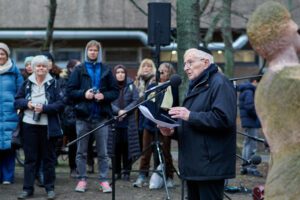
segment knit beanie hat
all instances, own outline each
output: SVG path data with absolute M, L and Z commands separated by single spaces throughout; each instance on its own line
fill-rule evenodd
M 24 65 L 26 65 L 27 62 L 31 62 L 34 57 L 35 56 L 29 56 L 27 57 L 26 57 L 24 61 Z
M 7 55 L 10 56 L 10 51 L 8 47 L 5 43 L 0 42 L 0 49 L 4 49 L 2 50 L 6 51 Z
M 49 52 L 42 52 L 42 55 L 46 56 L 46 57 L 54 63 L 54 59 L 51 53 Z
M 213 55 L 211 51 L 208 49 L 204 47 L 200 46 L 198 46 L 198 50 L 202 51 L 211 55 Z

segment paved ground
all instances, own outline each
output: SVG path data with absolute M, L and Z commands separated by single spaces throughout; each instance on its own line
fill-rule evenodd
M 56 170 L 57 174 L 57 179 L 55 187 L 55 191 L 57 195 L 57 200 L 71 200 L 76 199 L 80 200 L 87 199 L 91 200 L 96 199 L 112 199 L 112 194 L 105 194 L 99 191 L 98 190 L 97 174 L 91 174 L 88 181 L 88 191 L 85 193 L 78 193 L 74 191 L 77 181 L 69 177 L 69 171 L 66 160 L 65 162 L 63 157 L 59 157 L 59 164 Z M 138 188 L 131 187 L 137 177 L 137 173 L 132 173 L 130 182 L 121 180 L 116 182 L 116 190 L 115 199 L 120 200 L 161 200 L 166 199 L 166 192 L 164 188 L 157 190 L 150 190 L 148 187 Z M 23 168 L 17 165 L 15 174 L 16 182 L 11 185 L 0 185 L 0 200 L 11 200 L 16 199 L 18 193 L 22 192 L 23 176 Z M 237 178 L 229 180 L 229 186 L 232 186 L 240 188 L 241 186 L 250 190 L 256 186 L 265 182 L 265 178 L 261 178 L 245 176 L 239 175 L 237 169 Z M 181 183 L 177 176 L 175 176 L 175 187 L 169 190 L 170 198 L 176 200 L 181 200 Z M 236 192 L 232 194 L 227 193 L 228 197 L 233 200 L 252 200 L 251 193 Z M 35 189 L 35 195 L 30 199 L 37 200 L 45 199 L 46 195 L 44 189 L 36 186 Z M 266 176 L 268 166 L 266 162 L 259 165 L 259 169 L 266 178 Z M 175 166 L 177 166 L 176 151 L 174 157 Z M 241 162 L 237 159 L 237 166 L 238 168 Z M 138 165 L 137 161 L 133 168 L 137 169 Z M 228 199 L 225 196 L 224 199 Z
M 69 177 L 69 170 L 66 156 L 59 156 L 59 164 L 56 169 L 57 174 L 57 178 L 55 186 L 55 191 L 57 195 L 57 200 L 94 200 L 99 199 L 104 200 L 108 200 L 112 199 L 112 194 L 105 194 L 99 191 L 98 190 L 98 185 L 97 174 L 90 174 L 88 182 L 88 191 L 85 193 L 78 193 L 74 191 L 77 181 Z M 236 163 L 237 169 L 236 178 L 228 181 L 228 186 L 235 187 L 239 189 L 245 188 L 251 193 L 246 193 L 241 191 L 233 193 L 225 193 L 231 200 L 252 200 L 251 190 L 256 186 L 265 183 L 265 178 L 267 174 L 269 156 L 268 149 L 263 146 L 265 145 L 258 143 L 258 151 L 262 154 L 262 163 L 258 166 L 258 170 L 263 174 L 264 178 L 252 177 L 243 175 L 239 175 L 239 167 L 241 162 L 239 158 Z M 116 190 L 115 200 L 161 200 L 166 199 L 166 192 L 164 188 L 157 190 L 151 190 L 147 187 L 137 188 L 132 187 L 132 183 L 134 182 L 138 175 L 137 173 L 132 173 L 130 182 L 121 180 L 116 182 Z M 17 164 L 15 176 L 16 182 L 11 185 L 4 185 L 0 184 L 0 200 L 13 200 L 17 199 L 17 195 L 22 191 L 23 177 L 23 168 Z M 175 184 L 174 188 L 169 189 L 169 193 L 172 200 L 181 200 L 181 182 L 175 174 L 174 178 Z M 46 196 L 44 189 L 36 186 L 35 189 L 35 195 L 30 199 L 37 200 L 43 200 Z M 177 167 L 177 142 L 172 140 L 172 153 L 175 167 Z M 240 153 L 244 136 L 237 135 L 237 152 Z M 133 164 L 133 170 L 138 168 L 139 161 Z M 263 137 L 261 132 L 259 137 Z M 111 170 L 109 175 L 111 178 Z M 225 196 L 224 199 L 228 199 Z

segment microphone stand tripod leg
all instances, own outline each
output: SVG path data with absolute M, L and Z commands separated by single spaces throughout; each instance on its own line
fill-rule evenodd
M 155 143 L 158 154 L 159 162 L 161 166 L 161 172 L 163 176 L 163 179 L 166 192 L 167 195 L 167 199 L 169 200 L 170 198 L 167 185 L 166 176 L 165 164 L 164 163 L 162 160 L 162 154 L 161 150 L 159 146 L 159 142 L 157 140 L 156 143 Z

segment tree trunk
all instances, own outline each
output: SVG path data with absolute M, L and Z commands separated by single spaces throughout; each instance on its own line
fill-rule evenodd
M 222 34 L 223 40 L 225 44 L 225 64 L 224 71 L 225 75 L 229 78 L 233 77 L 234 71 L 234 51 L 232 45 L 232 41 L 231 22 L 231 0 L 223 0 L 223 13 Z
M 49 51 L 52 43 L 53 29 L 56 13 L 56 9 L 57 5 L 56 0 L 50 0 L 49 12 L 48 23 L 46 31 L 46 38 L 42 46 L 42 51 Z
M 180 93 L 179 92 L 180 98 L 180 105 L 183 100 L 187 90 L 189 81 L 186 74 L 184 70 L 183 61 L 183 56 L 185 51 L 190 48 L 197 48 L 199 44 L 199 36 L 200 38 L 199 29 L 199 0 L 177 0 L 177 37 L 178 49 L 177 47 L 178 55 L 177 70 L 179 75 L 184 78 L 183 79 L 179 89 Z

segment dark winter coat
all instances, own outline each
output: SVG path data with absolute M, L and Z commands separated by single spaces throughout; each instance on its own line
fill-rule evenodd
M 127 118 L 128 122 L 128 153 L 128 157 L 131 158 L 140 154 L 139 138 L 138 133 L 134 112 L 133 112 L 127 116 L 124 120 Z M 138 103 L 139 97 L 138 92 L 136 87 L 133 83 L 133 79 L 127 78 L 127 82 L 123 92 L 123 100 L 124 106 L 123 110 L 127 111 L 133 108 Z M 120 106 L 120 102 L 119 98 L 112 102 L 112 106 L 113 114 L 117 116 L 120 109 L 119 104 Z M 108 139 L 108 153 L 111 157 L 112 153 L 112 144 L 113 142 L 111 129 L 110 128 L 110 133 Z
M 208 180 L 217 180 L 231 178 L 235 178 L 236 142 L 236 93 L 232 85 L 225 76 L 217 72 L 217 66 L 211 65 L 206 72 L 207 72 L 192 89 L 185 98 L 182 105 L 191 111 L 188 121 L 179 120 L 180 126 L 177 130 L 178 135 L 179 157 L 179 168 L 181 176 L 187 180 L 195 180 L 199 181 Z
M 69 71 L 67 71 L 66 77 L 62 78 L 63 81 L 61 86 L 64 96 L 63 101 L 65 105 L 64 109 L 61 115 L 61 124 L 64 131 L 68 133 L 67 129 L 68 130 L 74 130 L 76 126 L 76 115 L 74 105 L 71 99 L 69 99 L 67 93 L 66 94 L 67 85 L 71 72 Z
M 256 88 L 254 85 L 247 81 L 248 82 L 241 83 L 238 87 L 238 91 L 240 91 L 239 99 L 239 103 L 240 115 L 242 126 L 244 128 L 260 128 L 261 126 L 258 117 L 256 113 L 254 101 L 254 96 Z
M 46 94 L 45 94 L 48 104 L 44 104 L 42 113 L 47 114 L 48 120 L 48 137 L 51 138 L 61 137 L 62 133 L 59 115 L 62 111 L 64 106 L 63 101 L 63 94 L 59 85 L 58 84 L 57 80 L 53 79 L 51 79 L 51 80 L 45 83 L 45 90 Z M 14 105 L 16 109 L 20 109 L 22 113 L 25 109 L 28 109 L 28 101 L 30 101 L 31 97 L 31 82 L 28 78 L 21 86 L 18 91 L 15 97 L 15 101 Z
M 83 120 L 89 120 L 93 117 L 92 108 L 92 102 L 96 100 L 87 100 L 85 97 L 85 92 L 92 88 L 91 79 L 88 73 L 86 67 L 84 63 L 75 68 L 71 74 L 68 84 L 67 89 L 67 94 L 70 99 L 75 103 L 76 117 Z M 98 107 L 99 116 L 102 118 L 108 118 L 112 117 L 111 102 L 118 98 L 119 94 L 119 89 L 114 77 L 109 67 L 101 63 L 101 82 L 99 90 L 104 95 L 104 99 L 95 103 Z

